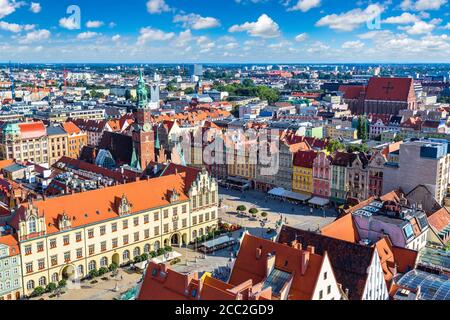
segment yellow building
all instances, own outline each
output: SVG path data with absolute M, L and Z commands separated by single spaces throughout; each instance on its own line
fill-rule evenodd
M 348 140 L 354 140 L 358 139 L 358 137 L 357 130 L 353 128 L 349 127 L 345 127 L 340 125 L 328 125 L 326 128 L 326 137 L 333 139 L 338 139 L 340 138 Z
M 128 263 L 141 254 L 150 252 L 166 246 L 179 246 L 189 244 L 196 238 L 216 229 L 218 225 L 218 183 L 205 171 L 188 169 L 180 174 L 175 168 L 172 174 L 153 179 L 39 201 L 21 206 L 10 224 L 18 231 L 18 236 L 22 262 L 23 286 L 25 295 L 30 295 L 37 286 L 44 287 L 51 282 L 55 283 L 62 279 L 74 280 L 86 277 L 91 270 L 108 267 L 113 263 L 123 265 Z
M 49 164 L 52 165 L 58 161 L 62 156 L 68 156 L 69 154 L 68 142 L 69 138 L 68 134 L 61 126 L 57 125 L 51 125 L 46 128 L 48 137 L 49 155 Z
M 294 156 L 293 163 L 293 177 L 292 190 L 295 192 L 310 195 L 313 193 L 313 162 L 317 154 L 316 151 L 310 150 L 312 151 L 301 151 L 297 152 Z
M 257 141 L 251 140 L 244 140 L 244 142 L 239 142 L 241 141 L 235 143 L 228 141 L 227 145 L 226 158 L 227 164 L 228 176 L 233 176 L 242 178 L 246 179 L 250 181 L 255 181 L 256 175 L 257 153 L 256 149 L 257 147 Z

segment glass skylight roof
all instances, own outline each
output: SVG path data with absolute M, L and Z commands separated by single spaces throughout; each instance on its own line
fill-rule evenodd
M 447 276 L 443 275 L 436 275 L 421 271 L 417 270 L 412 270 L 406 274 L 399 280 L 398 284 L 411 290 L 417 290 L 420 286 L 420 293 L 418 299 L 423 300 L 450 300 L 450 281 Z
M 263 287 L 265 289 L 269 287 L 273 288 L 272 289 L 272 294 L 276 296 L 279 296 L 281 291 L 286 283 L 291 279 L 291 274 L 287 272 L 282 271 L 278 269 L 274 268 L 267 278 L 264 282 Z

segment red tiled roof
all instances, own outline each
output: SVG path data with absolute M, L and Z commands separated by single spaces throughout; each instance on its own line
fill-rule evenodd
M 65 131 L 69 134 L 77 134 L 81 132 L 81 129 L 72 122 L 70 121 L 62 123 L 62 125 Z
M 365 97 L 366 100 L 373 100 L 396 101 L 408 101 L 412 90 L 414 93 L 413 86 L 413 79 L 409 78 L 398 78 L 372 77 L 369 81 Z
M 362 93 L 364 95 L 366 88 L 365 86 L 357 85 L 341 85 L 338 90 L 344 93 L 343 98 L 346 99 L 350 100 L 359 99 Z
M 300 151 L 294 154 L 294 156 L 293 165 L 297 167 L 308 168 L 312 169 L 314 160 L 315 159 L 317 155 L 316 151 L 312 150 L 308 151 Z
M 428 221 L 431 226 L 439 232 L 441 231 L 450 224 L 450 214 L 447 209 L 443 207 L 428 217 Z
M 19 125 L 22 139 L 33 139 L 45 136 L 47 135 L 45 126 L 43 122 L 39 121 L 39 122 L 24 123 L 20 123 Z
M 5 236 L 0 236 L 0 244 L 2 244 L 7 246 L 10 248 L 9 252 L 9 256 L 14 256 L 20 254 L 19 244 L 15 236 L 13 235 L 3 235 Z

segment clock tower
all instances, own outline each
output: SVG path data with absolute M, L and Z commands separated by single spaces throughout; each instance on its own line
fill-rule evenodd
M 131 166 L 140 170 L 145 170 L 150 163 L 151 162 L 155 161 L 154 132 L 151 123 L 151 114 L 148 102 L 148 93 L 145 82 L 143 78 L 142 71 L 140 71 L 137 92 L 137 105 L 133 112 L 135 122 L 132 127 L 133 153 L 131 162 Z

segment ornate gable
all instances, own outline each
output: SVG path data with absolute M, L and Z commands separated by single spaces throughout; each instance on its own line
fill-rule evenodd
M 118 212 L 120 216 L 126 215 L 131 213 L 132 207 L 132 205 L 128 200 L 124 193 L 122 196 L 122 197 L 119 202 L 118 208 Z

